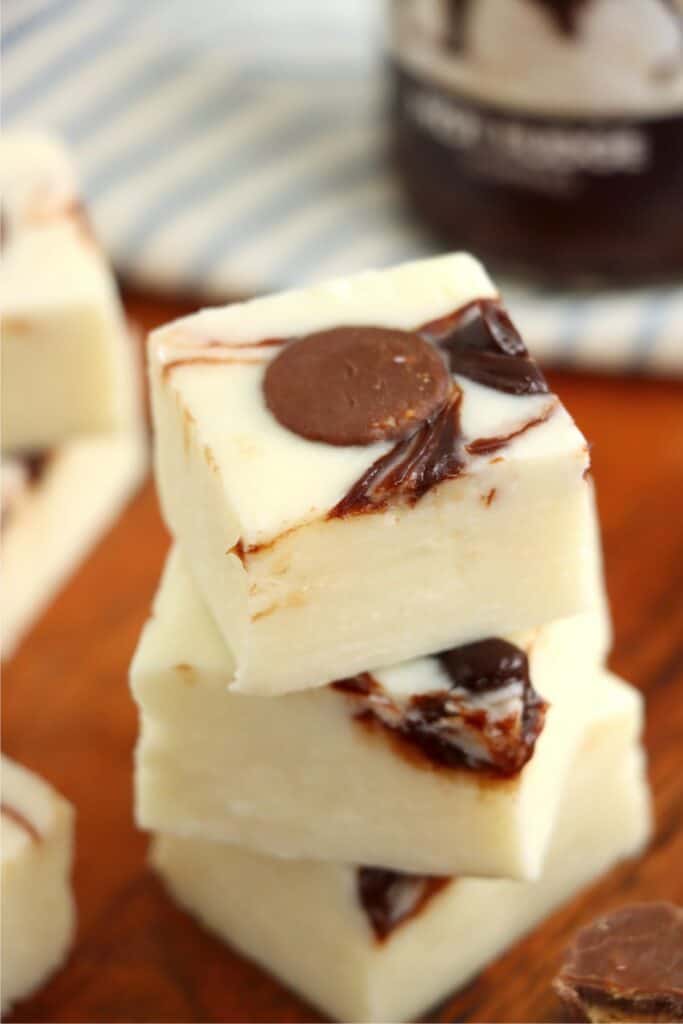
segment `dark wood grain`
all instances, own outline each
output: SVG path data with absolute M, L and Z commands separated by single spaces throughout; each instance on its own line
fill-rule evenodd
M 104 542 L 71 581 L 5 670 L 3 697 L 3 750 L 46 776 L 73 801 L 79 811 L 75 883 L 79 914 L 77 942 L 66 967 L 34 998 L 16 1009 L 16 1021 L 160 1021 L 291 1022 L 316 1021 L 322 1018 L 268 976 L 228 950 L 172 905 L 145 866 L 146 839 L 132 825 L 131 760 L 137 720 L 127 688 L 127 668 L 157 583 L 168 541 L 159 517 L 153 486 L 148 483 Z M 656 835 L 645 858 L 622 865 L 552 917 L 427 1018 L 436 1021 L 536 1021 L 560 1019 L 549 984 L 571 931 L 600 911 L 632 899 L 666 898 L 683 902 L 683 387 L 673 383 L 552 373 L 549 377 L 592 443 L 616 636 L 612 666 L 643 689 L 648 699 L 647 743 L 656 808 Z M 179 304 L 129 300 L 130 311 L 146 328 L 183 311 Z

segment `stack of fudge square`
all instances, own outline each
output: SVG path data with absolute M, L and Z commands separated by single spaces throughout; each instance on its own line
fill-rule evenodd
M 610 637 L 587 443 L 529 355 L 482 266 L 467 254 L 454 254 L 199 313 L 152 332 L 149 344 L 158 490 L 174 543 L 132 667 L 132 689 L 142 717 L 136 760 L 136 804 L 139 826 L 154 833 L 151 860 L 175 899 L 209 928 L 332 1017 L 347 1021 L 394 1021 L 412 1019 L 462 984 L 570 895 L 619 860 L 640 851 L 650 832 L 649 800 L 640 739 L 642 709 L 639 693 L 604 668 Z
M 0 142 L 1 233 L 0 290 L 2 297 L 2 584 L 3 658 L 8 658 L 41 611 L 118 513 L 144 474 L 146 461 L 141 415 L 141 396 L 133 348 L 110 267 L 92 233 L 69 156 L 61 144 L 43 135 L 6 133 Z

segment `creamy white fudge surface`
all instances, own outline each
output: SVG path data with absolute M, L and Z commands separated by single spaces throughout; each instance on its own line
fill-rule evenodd
M 1 808 L 2 846 L 1 854 L 2 878 L 1 918 L 2 926 L 1 962 L 2 966 L 1 1003 L 4 1014 L 15 1001 L 32 993 L 64 960 L 72 940 L 75 922 L 75 911 L 70 878 L 72 864 L 74 817 L 73 807 L 39 777 L 3 755 L 1 759 L 2 804 Z
M 200 313 L 151 333 L 149 355 L 156 437 L 156 470 L 162 508 L 204 597 L 237 661 L 232 688 L 265 696 L 289 692 L 487 636 L 516 631 L 580 611 L 588 601 L 589 496 L 584 476 L 590 462 L 584 439 L 539 372 L 498 303 L 496 290 L 480 265 L 467 254 L 455 254 Z
M 422 878 L 339 864 L 269 858 L 235 846 L 167 835 L 157 836 L 151 858 L 176 900 L 240 952 L 252 958 L 328 1014 L 342 1021 L 404 1021 L 415 1017 L 467 981 L 527 930 L 616 861 L 639 852 L 650 833 L 650 810 L 643 755 L 637 740 L 641 723 L 641 699 L 636 691 L 611 677 L 597 688 L 589 723 L 568 780 L 543 877 L 533 883 L 503 880 Z
M 50 448 L 80 434 L 114 430 L 126 425 L 131 415 L 130 367 L 131 353 L 124 328 L 123 315 L 112 272 L 90 229 L 78 193 L 73 169 L 64 148 L 56 141 L 41 135 L 5 133 L 0 143 L 0 191 L 2 195 L 2 253 L 0 257 L 2 384 L 2 451 Z
M 114 521 L 143 478 L 147 465 L 147 445 L 141 428 L 132 427 L 118 434 L 73 441 L 30 458 L 18 456 L 3 457 L 0 469 L 0 490 L 2 497 L 2 587 L 0 593 L 0 612 L 2 620 L 2 659 L 10 657 L 26 632 L 91 548 Z
M 172 553 L 131 669 L 131 686 L 141 713 L 141 733 L 136 756 L 136 815 L 142 828 L 230 841 L 283 856 L 352 861 L 411 871 L 532 877 L 539 873 L 569 764 L 600 678 L 596 668 L 606 657 L 610 633 L 595 546 L 595 610 L 503 641 L 469 645 L 442 656 L 416 659 L 328 686 L 269 700 L 225 691 L 234 663 L 176 550 Z M 534 690 L 550 703 L 544 718 L 534 698 Z M 532 689 L 522 684 L 526 665 Z

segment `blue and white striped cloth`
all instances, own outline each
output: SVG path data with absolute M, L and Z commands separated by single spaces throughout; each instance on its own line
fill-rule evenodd
M 376 0 L 321 3 L 317 0 L 32 0 L 5 0 L 3 34 L 4 114 L 6 127 L 48 128 L 65 137 L 75 150 L 86 194 L 100 234 L 120 272 L 142 285 L 215 297 L 264 291 L 408 259 L 433 251 L 433 243 L 407 211 L 386 162 L 381 65 L 382 5 Z M 504 294 L 532 349 L 543 359 L 588 367 L 666 373 L 683 372 L 683 289 L 654 289 L 589 297 L 525 290 L 503 282 Z

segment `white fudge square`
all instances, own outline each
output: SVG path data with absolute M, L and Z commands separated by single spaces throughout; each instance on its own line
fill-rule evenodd
M 587 602 L 588 497 L 585 475 L 589 461 L 586 443 L 556 396 L 534 386 L 542 379 L 531 360 L 487 353 L 486 359 L 524 368 L 532 380 L 526 392 L 514 394 L 480 382 L 486 375 L 452 371 L 454 348 L 448 348 L 451 395 L 442 414 L 412 422 L 409 438 L 350 444 L 309 439 L 280 422 L 265 399 L 264 387 L 303 339 L 310 349 L 311 333 L 354 335 L 397 333 L 430 341 L 451 323 L 459 339 L 477 317 L 501 318 L 496 291 L 481 266 L 469 255 L 455 254 L 200 313 L 151 333 L 149 357 L 156 436 L 156 470 L 163 513 L 237 662 L 233 688 L 266 696 L 297 690 L 490 635 L 506 634 L 580 611 Z M 292 415 L 314 399 L 323 420 L 327 403 L 338 410 L 351 378 L 371 389 L 370 376 L 341 357 L 334 366 L 334 385 L 307 385 L 307 363 L 279 389 L 282 402 L 303 382 L 303 402 L 296 402 Z M 378 402 L 389 393 L 386 381 L 401 363 L 409 372 L 412 357 L 389 356 L 372 379 Z M 390 412 L 372 426 L 381 432 L 401 422 Z M 448 426 L 454 432 L 450 447 L 439 454 Z M 513 329 L 496 324 L 494 333 L 514 338 Z
M 2 954 L 1 1006 L 4 1014 L 15 1001 L 32 993 L 63 961 L 73 938 L 75 912 L 70 880 L 74 826 L 74 808 L 36 775 L 4 756 L 1 760 L 2 772 L 2 894 L 1 909 L 2 931 Z
M 445 713 L 457 692 L 438 658 L 426 657 L 373 672 L 379 687 L 368 705 L 365 697 L 333 685 L 268 700 L 226 691 L 234 662 L 176 549 L 171 555 L 130 672 L 132 689 L 141 711 L 141 733 L 136 756 L 136 814 L 142 828 L 229 841 L 282 856 L 349 861 L 422 872 L 536 877 L 540 870 L 567 771 L 597 685 L 597 667 L 607 655 L 610 633 L 603 593 L 597 538 L 594 550 L 594 607 L 591 612 L 553 623 L 514 638 L 527 655 L 531 685 L 551 704 L 531 758 L 517 771 L 493 775 L 474 759 L 474 769 L 458 765 L 443 767 L 454 737 L 457 755 L 481 741 L 481 733 L 462 731 L 462 717 Z M 482 697 L 467 695 L 469 710 L 485 710 L 493 730 L 502 715 L 518 712 L 521 702 L 508 686 Z M 430 756 L 383 723 L 405 727 L 417 713 L 421 741 L 446 740 Z M 434 735 L 418 708 L 436 692 L 437 706 L 445 711 Z
M 87 224 L 70 160 L 60 143 L 41 135 L 6 133 L 0 141 L 0 190 L 2 194 L 2 255 L 0 259 L 0 294 L 2 298 L 2 445 L 4 451 L 50 448 L 80 434 L 116 430 L 128 423 L 133 398 L 130 392 L 130 352 L 125 335 L 123 316 L 113 275 Z
M 542 879 L 532 883 L 464 878 L 440 880 L 374 873 L 386 905 L 367 902 L 367 872 L 348 865 L 270 858 L 230 845 L 164 835 L 157 837 L 151 859 L 177 901 L 236 949 L 258 962 L 329 1015 L 345 1021 L 401 1021 L 411 1019 L 463 984 L 546 915 L 615 862 L 640 850 L 650 833 L 650 810 L 643 755 L 637 741 L 641 718 L 641 701 L 636 691 L 611 678 L 597 689 L 590 722 L 569 779 Z
M 0 592 L 0 612 L 2 619 L 2 659 L 9 658 L 27 631 L 87 553 L 115 520 L 135 489 L 139 486 L 147 466 L 147 446 L 141 428 L 132 427 L 119 433 L 72 441 L 28 460 L 19 456 L 2 457 L 0 488 L 2 495 L 2 563 L 3 585 Z

